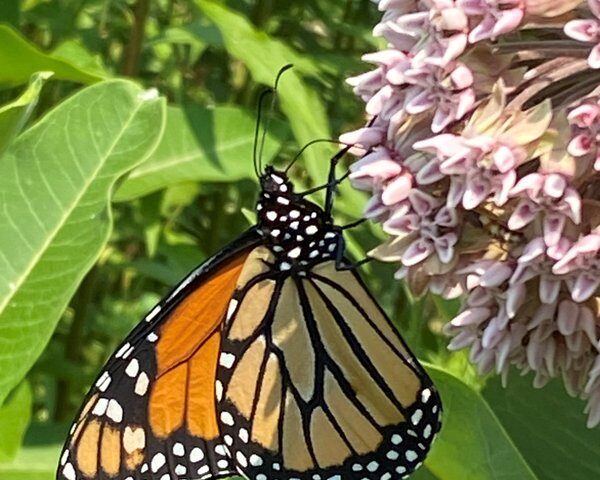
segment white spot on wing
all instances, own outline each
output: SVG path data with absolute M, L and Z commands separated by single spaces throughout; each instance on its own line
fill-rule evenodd
M 155 454 L 151 462 L 151 469 L 153 473 L 155 473 L 166 463 L 166 459 L 164 455 L 165 454 L 159 452 L 159 453 Z
M 132 378 L 136 377 L 139 372 L 139 363 L 137 359 L 133 358 L 129 363 L 125 371 L 125 372 L 128 376 Z
M 249 461 L 252 466 L 258 467 L 263 465 L 263 459 L 259 456 L 255 454 L 252 454 L 250 457 Z
M 220 416 L 222 422 L 226 425 L 230 426 L 234 425 L 234 419 L 232 415 L 228 412 L 222 412 Z
M 71 463 L 67 463 L 63 469 L 63 476 L 68 480 L 76 480 L 76 474 L 73 466 Z
M 172 451 L 174 455 L 180 457 L 184 456 L 185 452 L 185 449 L 183 444 L 179 442 L 178 442 L 173 445 Z
M 124 353 L 130 348 L 130 344 L 129 343 L 125 343 L 117 352 L 115 355 L 115 358 L 119 358 L 123 357 Z
M 227 320 L 230 320 L 233 315 L 235 312 L 239 302 L 235 299 L 232 299 L 229 303 L 227 314 Z
M 407 450 L 405 453 L 405 457 L 408 461 L 412 462 L 418 458 L 418 455 L 412 450 Z
M 220 365 L 228 369 L 232 367 L 235 360 L 235 355 L 231 353 L 223 352 L 222 352 L 220 356 L 220 362 L 219 360 Z
M 150 322 L 153 318 L 155 318 L 157 314 L 161 311 L 161 307 L 162 306 L 158 305 L 154 307 L 146 317 L 145 320 L 146 322 Z
M 123 416 L 123 410 L 121 406 L 115 399 L 111 399 L 108 404 L 106 415 L 112 420 L 117 423 L 121 423 Z
M 141 372 L 136 382 L 136 384 L 134 390 L 137 395 L 141 396 L 145 395 L 148 389 L 149 384 L 149 380 L 147 375 L 145 372 Z
M 192 463 L 196 463 L 200 461 L 204 458 L 204 453 L 201 448 L 197 447 L 194 447 L 190 453 L 190 460 Z
M 97 402 L 92 411 L 92 415 L 93 414 L 97 416 L 102 416 L 106 412 L 108 405 L 108 399 L 104 398 L 99 398 Z
M 411 417 L 411 422 L 414 424 L 412 425 L 417 425 L 421 420 L 423 416 L 423 412 L 421 409 L 417 409 L 413 414 Z

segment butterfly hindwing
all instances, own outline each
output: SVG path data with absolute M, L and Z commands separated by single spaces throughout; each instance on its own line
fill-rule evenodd
M 226 368 L 220 369 L 217 376 L 222 390 L 218 406 L 224 439 L 237 466 L 251 479 L 332 477 L 354 475 L 376 479 L 407 474 L 414 470 L 423 459 L 439 427 L 439 398 L 429 379 L 354 272 L 338 270 L 333 260 L 316 266 L 299 277 L 263 270 L 261 280 L 236 292 L 231 315 L 225 325 L 222 349 L 228 360 Z M 274 262 L 267 249 L 258 249 L 254 252 L 267 264 Z
M 215 403 L 215 381 L 221 343 L 220 328 L 246 258 L 256 240 L 255 232 L 250 232 L 190 275 L 136 327 L 109 361 L 88 395 L 63 451 L 57 475 L 58 480 L 122 480 L 204 478 L 230 475 L 234 470 L 220 436 Z

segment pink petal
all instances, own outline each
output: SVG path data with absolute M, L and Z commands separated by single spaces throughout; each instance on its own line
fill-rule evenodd
M 579 194 L 576 190 L 572 188 L 568 188 L 565 193 L 563 197 L 562 201 L 564 205 L 568 206 L 568 208 L 565 212 L 569 217 L 575 224 L 579 224 L 581 221 L 581 209 L 582 205 L 581 198 Z
M 596 44 L 592 49 L 588 57 L 588 63 L 591 68 L 596 69 L 600 68 L 600 44 Z
M 570 123 L 575 125 L 581 128 L 588 128 L 592 126 L 597 120 L 600 113 L 600 108 L 595 104 L 584 103 L 570 111 L 568 115 L 568 119 Z
M 418 239 L 420 240 L 415 241 L 407 248 L 402 257 L 402 263 L 406 266 L 413 266 L 419 263 L 429 257 L 434 250 L 433 245 L 429 242 L 423 239 Z
M 388 208 L 381 201 L 381 195 L 375 194 L 368 200 L 366 204 L 362 215 L 366 218 L 377 219 L 388 212 Z
M 556 245 L 559 241 L 561 237 L 564 228 L 565 222 L 565 217 L 561 214 L 547 213 L 544 219 L 543 225 L 544 239 L 547 245 L 550 246 Z
M 389 206 L 397 203 L 407 198 L 412 187 L 412 176 L 408 173 L 405 172 L 389 183 L 387 185 L 384 189 L 381 197 L 383 204 Z
M 434 183 L 446 177 L 440 170 L 438 161 L 435 159 L 431 159 L 425 166 L 420 169 L 415 177 L 416 181 L 421 185 L 429 185 Z
M 435 248 L 439 258 L 442 263 L 446 264 L 450 262 L 454 256 L 454 246 L 458 240 L 457 234 L 450 232 L 442 236 L 434 239 Z
M 463 53 L 467 45 L 467 35 L 460 33 L 452 36 L 446 39 L 444 39 L 445 43 L 445 51 L 442 58 L 442 62 L 439 66 L 443 67 Z
M 442 207 L 437 213 L 435 217 L 435 224 L 439 226 L 448 227 L 453 227 L 457 225 L 458 221 L 456 210 L 445 207 Z
M 468 210 L 474 209 L 485 200 L 490 192 L 490 187 L 488 183 L 481 178 L 474 176 L 471 178 L 467 178 L 467 184 L 465 193 L 462 200 L 463 207 Z
M 462 199 L 466 190 L 466 183 L 464 178 L 457 176 L 451 177 L 450 187 L 447 195 L 447 199 L 446 203 L 449 208 L 454 208 L 458 206 L 462 201 Z
M 539 294 L 541 302 L 547 304 L 552 304 L 557 300 L 561 285 L 560 281 L 549 275 L 545 275 L 540 278 L 539 289 Z
M 516 231 L 521 229 L 530 223 L 536 218 L 538 211 L 539 207 L 532 202 L 526 200 L 522 200 L 517 206 L 508 221 L 508 228 L 512 230 Z
M 524 11 L 520 8 L 514 8 L 514 9 L 502 11 L 499 18 L 496 19 L 496 22 L 493 28 L 493 35 L 491 39 L 496 39 L 500 35 L 507 33 L 517 28 L 521 22 L 524 15 Z
M 449 322 L 453 325 L 457 327 L 462 327 L 470 325 L 479 325 L 490 317 L 491 313 L 490 309 L 485 307 L 478 307 L 474 308 L 469 308 L 461 312 Z
M 596 291 L 600 283 L 600 278 L 597 274 L 590 272 L 582 272 L 577 278 L 571 289 L 571 295 L 574 301 L 579 303 L 588 300 Z
M 496 287 L 500 285 L 505 281 L 509 279 L 513 271 L 511 267 L 504 263 L 496 262 L 482 275 L 480 282 L 481 286 L 488 288 Z
M 419 141 L 418 141 L 413 144 L 413 149 L 433 153 L 443 153 L 446 157 L 454 155 L 459 152 L 464 151 L 465 148 L 461 141 L 460 137 L 452 134 L 442 134 Z
M 578 307 L 574 303 L 567 300 L 562 300 L 559 305 L 557 315 L 557 325 L 560 332 L 564 335 L 570 335 L 574 332 L 576 328 L 579 311 Z
M 373 97 L 367 102 L 365 110 L 370 115 L 379 115 L 387 101 L 395 94 L 391 86 L 386 85 L 373 95 Z
M 383 229 L 388 233 L 394 235 L 405 235 L 409 233 L 415 232 L 420 229 L 420 224 L 419 217 L 413 213 L 408 215 L 401 211 L 402 212 L 397 212 L 388 220 L 383 225 Z
M 515 318 L 519 309 L 525 301 L 526 297 L 526 287 L 524 284 L 520 284 L 510 287 L 507 291 L 506 305 L 507 313 L 509 318 Z
M 470 87 L 473 83 L 473 74 L 469 68 L 462 64 L 460 64 L 451 72 L 450 77 L 456 88 L 461 90 Z
M 417 189 L 412 189 L 409 193 L 408 197 L 411 204 L 416 212 L 422 216 L 426 216 L 436 208 L 439 204 L 439 200 L 432 196 L 422 191 Z
M 597 253 L 600 249 L 600 235 L 596 234 L 589 234 L 582 238 L 576 243 L 575 247 L 579 253 Z
M 593 42 L 597 40 L 599 29 L 598 21 L 593 20 L 571 20 L 565 24 L 564 31 L 566 35 L 576 40 L 584 42 Z
M 475 103 L 475 92 L 471 87 L 462 91 L 458 96 L 457 101 L 456 112 L 454 116 L 453 120 L 459 120 L 470 111 L 473 107 Z M 453 100 L 456 102 L 456 99 Z
M 339 139 L 341 143 L 352 145 L 362 146 L 367 149 L 371 147 L 382 143 L 384 139 L 384 132 L 378 128 L 370 127 L 365 127 L 357 130 L 340 135 Z
M 567 181 L 562 175 L 553 173 L 547 175 L 544 182 L 543 189 L 544 193 L 549 196 L 553 198 L 560 198 L 564 193 L 567 186 Z
M 502 206 L 508 201 L 509 197 L 509 191 L 513 188 L 516 181 L 516 170 L 511 170 L 500 176 L 500 188 L 496 189 L 496 193 L 494 197 L 494 201 L 498 206 Z
M 504 173 L 517 166 L 516 158 L 511 148 L 504 145 L 500 145 L 495 151 L 493 155 L 494 163 L 500 172 Z
M 415 93 L 409 97 L 407 95 L 407 101 L 405 105 L 405 110 L 410 114 L 415 115 L 426 111 L 432 108 L 435 104 L 436 97 L 430 90 L 419 88 L 421 87 L 412 87 L 412 93 Z
M 532 173 L 521 178 L 511 190 L 509 194 L 513 197 L 518 195 L 522 193 L 526 193 L 530 198 L 534 198 L 538 196 L 544 184 L 544 175 L 537 173 Z
M 525 247 L 518 260 L 519 263 L 526 263 L 530 262 L 535 259 L 544 254 L 546 247 L 544 242 L 542 238 L 538 237 L 530 241 Z
M 567 150 L 569 154 L 575 157 L 579 157 L 585 155 L 590 152 L 594 141 L 592 137 L 587 133 L 581 133 L 571 139 L 567 146 Z

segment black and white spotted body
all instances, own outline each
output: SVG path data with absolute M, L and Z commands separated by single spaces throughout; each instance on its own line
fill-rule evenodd
M 328 260 L 338 260 L 343 250 L 343 242 L 341 229 L 333 224 L 331 217 L 318 206 L 294 191 L 294 187 L 284 172 L 278 171 L 268 166 L 261 177 L 261 191 L 256 208 L 258 215 L 258 229 L 264 240 L 266 246 L 271 250 L 276 260 L 275 269 L 281 271 L 291 271 L 299 274 L 313 265 Z

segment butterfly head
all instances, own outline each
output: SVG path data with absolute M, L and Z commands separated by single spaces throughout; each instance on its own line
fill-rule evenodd
M 293 192 L 293 185 L 289 180 L 285 172 L 279 171 L 271 166 L 267 166 L 263 174 L 261 175 L 260 180 L 262 194 L 272 195 L 290 196 Z

